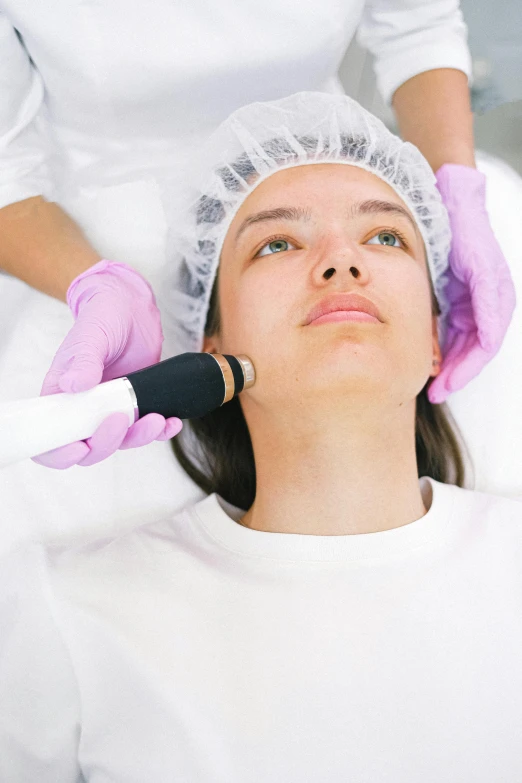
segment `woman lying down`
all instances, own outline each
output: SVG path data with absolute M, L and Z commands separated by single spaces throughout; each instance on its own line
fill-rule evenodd
M 400 140 L 349 97 L 309 93 L 236 111 L 208 141 L 196 190 L 187 193 L 188 216 L 180 233 L 179 291 L 172 305 L 186 349 L 248 355 L 256 366 L 256 384 L 213 413 L 188 423 L 173 445 L 181 464 L 209 495 L 173 518 L 72 548 L 26 544 L 3 559 L 0 634 L 0 780 L 12 783 L 145 783 L 319 783 L 399 783 L 522 780 L 522 505 L 516 501 L 466 489 L 461 446 L 443 406 L 432 406 L 425 392 L 442 359 L 445 307 L 443 286 L 450 238 L 448 220 L 428 164 L 415 147 Z

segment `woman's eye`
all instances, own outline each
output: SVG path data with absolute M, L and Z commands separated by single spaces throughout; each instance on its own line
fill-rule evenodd
M 280 252 L 284 252 L 290 249 L 297 249 L 290 243 L 284 239 L 274 239 L 262 247 L 260 251 L 256 255 L 256 257 L 272 254 Z M 264 251 L 268 248 L 268 252 Z
M 293 249 L 298 249 L 286 239 L 276 237 L 265 244 L 258 252 L 255 257 L 260 257 L 286 251 Z M 381 231 L 367 242 L 373 242 L 373 239 L 378 239 L 382 244 L 394 247 L 401 247 L 407 250 L 407 244 L 400 234 L 394 231 Z
M 395 247 L 399 247 L 404 246 L 401 240 L 398 235 L 394 232 L 387 231 L 383 231 L 376 234 L 374 238 L 379 238 L 384 237 L 384 244 L 389 245 Z M 402 244 L 393 244 L 394 239 L 399 241 Z M 369 239 L 368 242 L 372 242 Z

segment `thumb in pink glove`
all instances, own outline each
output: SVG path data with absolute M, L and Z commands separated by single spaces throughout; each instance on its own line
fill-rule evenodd
M 67 294 L 67 302 L 76 320 L 74 325 L 61 345 L 43 382 L 41 396 L 61 392 L 79 392 L 92 388 L 98 384 L 146 367 L 160 361 L 163 338 L 160 315 L 151 287 L 137 271 L 124 264 L 102 260 L 78 276 L 70 285 Z M 55 449 L 33 458 L 34 462 L 50 467 L 62 469 L 75 465 L 90 466 L 105 459 L 119 449 L 133 448 L 149 444 L 154 440 L 168 440 L 182 430 L 182 421 L 175 417 L 167 419 L 156 413 L 148 414 L 130 426 L 127 415 L 116 413 L 107 417 L 90 438 Z
M 472 167 L 455 164 L 444 164 L 436 173 L 436 183 L 449 216 L 452 234 L 452 242 L 449 257 L 448 282 L 445 289 L 449 304 L 446 335 L 441 370 L 428 387 L 428 399 L 433 403 L 443 403 L 450 393 L 464 388 L 499 351 L 508 328 L 516 305 L 516 294 L 509 267 L 491 227 L 486 207 L 485 192 L 485 175 Z

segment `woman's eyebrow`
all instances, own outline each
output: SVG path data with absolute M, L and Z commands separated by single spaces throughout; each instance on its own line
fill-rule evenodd
M 416 234 L 420 236 L 418 228 L 407 209 L 396 203 L 383 200 L 377 200 L 371 199 L 361 202 L 354 202 L 349 209 L 349 217 L 353 218 L 360 214 L 378 214 L 387 213 L 402 217 L 408 220 Z
M 281 207 L 272 209 L 261 211 L 247 217 L 242 223 L 235 237 L 235 244 L 243 232 L 250 226 L 256 223 L 273 221 L 277 220 L 300 221 L 309 221 L 311 218 L 311 211 L 296 207 Z
M 235 244 L 241 235 L 247 228 L 256 223 L 265 222 L 286 220 L 291 221 L 309 221 L 311 218 L 311 211 L 296 207 L 277 207 L 279 208 L 261 211 L 247 217 L 242 223 L 235 237 Z M 355 202 L 351 204 L 348 214 L 349 218 L 354 218 L 358 215 L 365 214 L 380 214 L 384 213 L 393 214 L 407 219 L 410 223 L 416 234 L 419 235 L 418 229 L 408 211 L 398 204 L 388 201 L 371 199 L 361 202 Z

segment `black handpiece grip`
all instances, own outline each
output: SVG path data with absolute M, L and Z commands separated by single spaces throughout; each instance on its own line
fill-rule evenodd
M 225 397 L 225 383 L 221 367 L 213 356 L 208 353 L 187 352 L 126 375 L 132 386 L 136 395 L 140 418 L 151 412 L 159 413 L 165 417 L 177 417 L 181 419 L 198 418 L 221 406 Z M 244 385 L 244 377 L 241 365 L 234 356 L 225 355 L 233 374 L 235 384 L 234 394 L 240 393 Z

